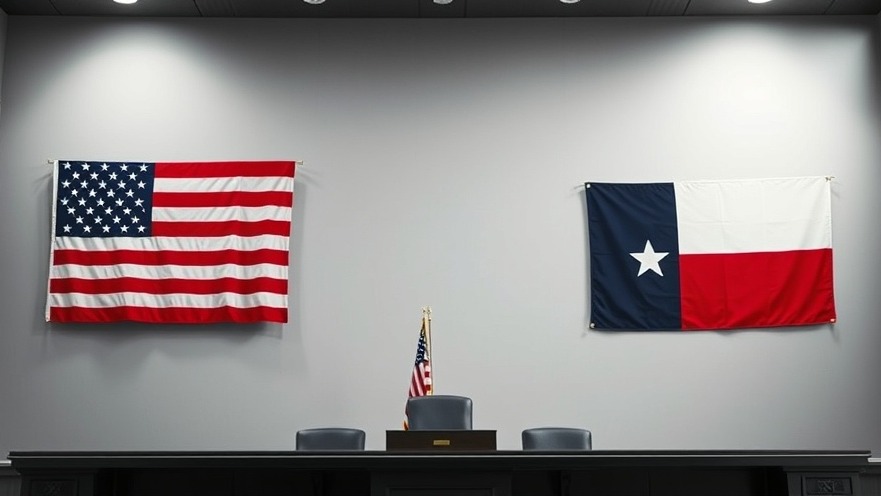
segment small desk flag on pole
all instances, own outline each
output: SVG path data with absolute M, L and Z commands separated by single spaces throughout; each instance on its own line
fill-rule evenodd
M 429 306 L 422 309 L 422 323 L 417 346 L 415 362 L 412 372 L 408 395 L 408 399 L 414 397 L 431 395 L 433 391 L 432 385 L 430 352 L 431 342 L 430 336 L 431 310 Z M 404 425 L 406 431 L 410 426 L 405 418 Z

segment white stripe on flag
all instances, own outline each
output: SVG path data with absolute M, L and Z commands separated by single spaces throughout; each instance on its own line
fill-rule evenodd
M 85 266 L 72 264 L 51 266 L 50 277 L 54 279 L 63 278 L 94 279 L 94 280 L 127 277 L 146 279 L 181 279 L 210 280 L 225 277 L 244 280 L 263 277 L 286 280 L 288 275 L 288 267 L 271 264 L 260 264 L 245 266 L 230 264 L 215 265 L 209 266 L 149 265 L 127 264 Z
M 266 235 L 248 237 L 235 236 L 213 237 L 144 237 L 94 238 L 54 237 L 54 250 L 66 249 L 88 251 L 105 251 L 120 250 L 153 251 L 165 250 L 182 251 L 210 251 L 229 250 L 251 251 L 261 249 L 283 250 L 287 252 L 290 238 L 286 236 Z
M 208 178 L 154 178 L 154 192 L 202 192 L 271 191 L 291 192 L 293 189 L 294 179 L 290 177 L 276 177 L 230 177 Z
M 180 207 L 155 207 L 152 211 L 152 220 L 157 221 L 186 222 L 201 222 L 238 221 L 252 222 L 266 220 L 273 220 L 289 222 L 291 218 L 291 207 L 262 206 L 260 207 L 194 207 L 190 208 Z
M 244 295 L 233 293 L 220 293 L 208 295 L 182 294 L 170 294 L 156 295 L 144 293 L 124 292 L 126 293 L 111 293 L 95 295 L 78 293 L 49 294 L 49 303 L 51 307 L 67 307 L 106 308 L 124 306 L 159 308 L 216 308 L 226 306 L 237 308 L 250 308 L 260 306 L 279 308 L 286 308 L 287 296 L 263 292 Z
M 731 181 L 699 181 L 674 183 L 680 254 L 776 252 L 825 248 L 831 248 L 831 185 L 825 176 L 812 177 L 784 178 Z

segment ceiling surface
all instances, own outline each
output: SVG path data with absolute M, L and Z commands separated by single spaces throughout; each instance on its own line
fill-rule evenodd
M 512 17 L 701 16 L 736 15 L 872 15 L 881 12 L 881 0 L 776 0 L 763 4 L 751 4 L 744 0 L 582 0 L 578 3 L 566 4 L 556 0 L 454 0 L 446 5 L 437 5 L 431 0 L 328 0 L 318 5 L 307 4 L 302 0 L 140 0 L 134 5 L 121 5 L 108 0 L 0 0 L 0 8 L 10 15 L 73 16 L 218 17 L 295 18 L 323 17 L 330 18 L 374 18 L 378 17 L 411 18 L 465 17 L 469 18 Z

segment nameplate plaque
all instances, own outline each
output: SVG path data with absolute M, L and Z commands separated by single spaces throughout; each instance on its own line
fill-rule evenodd
M 386 432 L 386 450 L 391 451 L 496 451 L 496 430 L 414 430 L 410 431 L 390 430 Z

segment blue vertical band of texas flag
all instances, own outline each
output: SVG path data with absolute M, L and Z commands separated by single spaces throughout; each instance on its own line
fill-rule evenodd
M 603 329 L 680 329 L 681 325 L 678 237 L 674 188 L 672 183 L 624 184 L 591 183 L 586 185 L 590 257 L 592 327 Z M 651 250 L 656 253 L 668 253 L 657 263 L 664 276 L 648 270 L 645 277 L 633 277 L 640 270 L 641 262 L 632 256 L 626 256 L 626 252 L 645 250 L 647 241 L 651 243 Z

